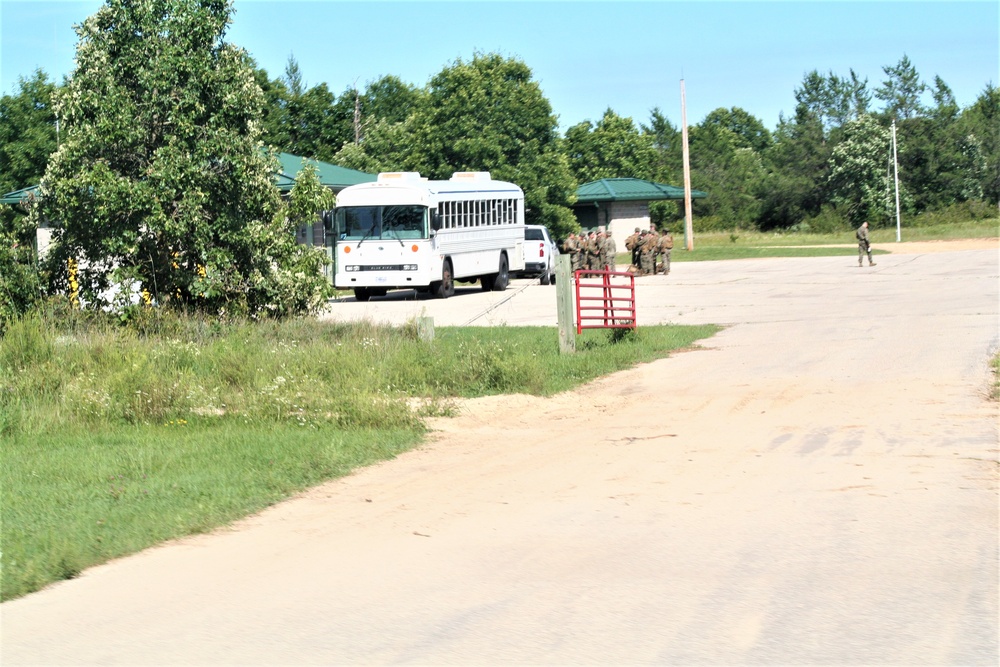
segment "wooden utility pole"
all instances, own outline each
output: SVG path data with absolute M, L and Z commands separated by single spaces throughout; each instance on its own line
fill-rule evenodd
M 686 119 L 686 103 L 684 78 L 680 80 L 680 84 L 682 112 L 682 143 L 683 165 L 685 216 L 685 243 L 687 251 L 692 251 L 694 247 L 693 238 L 693 230 L 690 173 L 688 135 L 688 127 Z

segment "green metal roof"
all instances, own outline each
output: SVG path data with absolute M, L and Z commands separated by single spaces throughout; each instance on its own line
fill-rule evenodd
M 345 187 L 360 183 L 377 181 L 377 175 L 342 167 L 313 159 L 308 159 L 316 168 L 322 185 L 338 192 Z M 303 158 L 292 154 L 279 153 L 279 170 L 274 176 L 277 187 L 283 192 L 289 192 L 295 184 L 295 177 L 301 169 Z M 0 196 L 0 204 L 12 205 L 21 203 L 24 199 L 37 195 L 38 185 L 34 185 L 7 193 Z
M 25 199 L 32 197 L 37 196 L 38 185 L 35 185 L 11 192 L 5 194 L 0 197 L 0 204 L 7 204 L 12 205 L 20 203 Z
M 611 178 L 584 183 L 578 187 L 576 192 L 578 204 L 586 204 L 607 201 L 635 201 L 676 200 L 684 198 L 684 189 L 672 185 L 662 184 L 635 178 Z M 704 191 L 691 190 L 691 198 L 704 198 L 708 196 Z
M 306 160 L 316 168 L 321 184 L 337 192 L 350 185 L 377 181 L 377 175 L 351 169 L 312 159 Z M 303 158 L 292 154 L 281 152 L 279 156 L 279 172 L 275 175 L 278 188 L 283 192 L 290 191 L 295 183 L 295 176 L 301 169 L 303 165 Z

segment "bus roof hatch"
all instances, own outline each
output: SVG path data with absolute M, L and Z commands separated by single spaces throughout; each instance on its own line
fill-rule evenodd
M 454 173 L 450 180 L 455 181 L 491 181 L 491 176 L 489 171 L 477 171 L 475 172 L 454 172 Z

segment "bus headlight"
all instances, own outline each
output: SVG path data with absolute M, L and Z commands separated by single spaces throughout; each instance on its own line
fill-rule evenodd
M 357 265 L 348 265 L 344 267 L 345 272 L 355 272 L 359 271 L 360 267 Z
M 407 271 L 414 271 L 418 270 L 418 268 L 416 264 L 406 264 L 402 265 L 402 270 Z

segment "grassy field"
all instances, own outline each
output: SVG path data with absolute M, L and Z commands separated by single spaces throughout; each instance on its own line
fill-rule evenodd
M 434 342 L 419 341 L 414 326 L 391 328 L 365 324 L 343 325 L 306 320 L 227 324 L 200 319 L 162 317 L 123 328 L 89 317 L 64 314 L 51 317 L 30 317 L 11 326 L 0 341 L 0 437 L 3 460 L 0 481 L 3 497 L 1 598 L 7 601 L 60 579 L 71 578 L 85 568 L 172 538 L 207 531 L 259 510 L 302 489 L 411 448 L 422 440 L 426 415 L 448 415 L 455 397 L 521 392 L 544 396 L 564 391 L 602 375 L 661 357 L 713 334 L 717 327 L 656 326 L 621 337 L 593 330 L 578 339 L 578 354 L 560 356 L 555 328 L 437 328 Z
M 730 232 L 699 233 L 695 235 L 694 251 L 686 251 L 683 232 L 674 234 L 675 247 L 671 257 L 672 262 L 706 261 L 772 257 L 857 256 L 857 246 L 853 231 L 834 234 L 786 233 L 768 233 L 738 230 Z M 900 231 L 903 242 L 972 238 L 995 238 L 1000 235 L 996 218 L 954 224 L 904 228 Z M 872 229 L 870 233 L 874 254 L 890 254 L 896 241 L 896 229 Z M 619 253 L 617 263 L 627 265 L 630 260 L 627 254 Z

